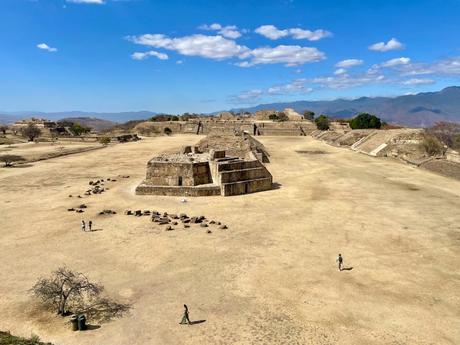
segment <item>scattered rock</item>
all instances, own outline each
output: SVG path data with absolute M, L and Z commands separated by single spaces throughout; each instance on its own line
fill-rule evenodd
M 131 210 L 127 210 L 123 213 L 126 215 L 132 215 L 133 214 Z
M 82 204 L 78 206 L 78 208 L 83 209 L 87 208 L 88 207 L 84 204 Z
M 172 231 L 173 230 L 172 226 L 168 226 L 168 228 L 167 226 L 165 230 L 168 231 Z
M 81 209 L 76 210 L 77 213 L 81 213 L 85 212 Z
M 71 208 L 67 209 L 67 211 L 75 211 L 75 209 L 74 208 Z
M 201 223 L 200 226 L 201 227 L 207 227 L 209 226 L 205 223 Z
M 212 220 L 208 223 L 211 224 L 215 224 L 215 222 L 216 221 Z
M 190 228 L 190 225 L 184 224 L 183 227 L 186 228 Z
M 207 233 L 210 234 L 213 232 L 211 230 L 207 230 Z
M 142 211 L 140 210 L 136 210 L 135 212 L 135 216 L 139 217 L 142 216 Z
M 222 225 L 218 228 L 221 229 L 228 229 L 228 227 L 226 225 Z

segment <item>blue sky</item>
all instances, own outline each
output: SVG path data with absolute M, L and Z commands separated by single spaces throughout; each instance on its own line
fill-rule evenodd
M 249 106 L 261 103 L 297 100 L 314 100 L 400 94 L 438 90 L 446 86 L 460 84 L 460 0 L 391 0 L 253 1 L 100 0 L 0 0 L 0 110 L 66 111 L 75 110 L 109 112 L 137 110 L 149 110 L 173 113 L 192 112 L 205 112 Z

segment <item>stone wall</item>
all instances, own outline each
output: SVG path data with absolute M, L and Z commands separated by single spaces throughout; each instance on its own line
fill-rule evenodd
M 211 173 L 207 162 L 191 163 L 163 162 L 150 161 L 148 164 L 146 178 L 145 182 L 152 185 L 165 186 L 196 186 L 196 185 L 212 183 Z
M 180 187 L 178 186 L 156 186 L 148 184 L 142 183 L 136 189 L 136 195 L 153 195 L 176 196 L 191 196 L 212 196 L 221 195 L 221 191 L 220 186 L 214 185 L 190 186 L 189 187 L 185 186 Z

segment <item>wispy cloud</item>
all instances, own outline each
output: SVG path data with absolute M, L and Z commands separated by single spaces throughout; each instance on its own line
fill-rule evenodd
M 410 63 L 411 59 L 406 57 L 401 57 L 399 58 L 395 58 L 384 62 L 379 66 L 386 67 L 392 67 L 402 65 L 406 65 Z
M 37 48 L 42 49 L 40 50 L 45 50 L 49 52 L 57 52 L 58 49 L 53 47 L 48 46 L 46 43 L 39 43 L 41 44 L 37 44 Z
M 287 45 L 280 45 L 275 47 L 268 47 L 256 48 L 246 54 L 251 57 L 251 58 L 245 67 L 261 64 L 269 64 L 282 63 L 288 66 L 298 66 L 307 63 L 316 62 L 325 59 L 325 54 L 316 48 Z
M 380 42 L 373 44 L 369 47 L 370 50 L 384 52 L 393 50 L 397 50 L 404 49 L 404 45 L 395 38 L 391 38 L 388 42 Z
M 347 68 L 363 64 L 363 60 L 357 59 L 345 59 L 347 60 L 343 60 L 337 63 L 336 63 L 335 67 L 343 68 Z
M 231 104 L 252 104 L 259 100 L 263 94 L 263 91 L 259 89 L 252 89 L 254 90 L 244 91 L 240 93 L 241 94 L 231 96 L 229 100 Z
M 322 29 L 314 30 L 314 31 L 298 28 L 282 29 L 282 30 L 273 25 L 263 25 L 255 29 L 255 32 L 263 36 L 272 40 L 276 40 L 288 36 L 292 37 L 294 39 L 306 39 L 310 41 L 315 41 L 319 40 L 323 38 L 332 36 L 331 32 Z
M 214 23 L 210 25 L 205 24 L 198 27 L 202 30 L 212 31 L 216 31 L 223 36 L 227 38 L 236 39 L 242 36 L 242 35 L 237 27 L 238 26 L 233 25 L 229 26 L 222 26 L 222 25 L 218 23 Z
M 105 0 L 66 0 L 66 2 L 70 3 L 83 4 L 105 4 Z
M 166 54 L 151 50 L 152 51 L 142 52 L 136 52 L 131 55 L 132 59 L 137 60 L 144 60 L 150 57 L 156 57 L 161 60 L 166 60 L 169 58 L 167 54 Z
M 432 79 L 427 79 L 429 78 L 424 79 L 420 78 L 415 78 L 407 80 L 406 80 L 401 83 L 401 84 L 409 86 L 424 85 L 426 85 L 435 83 L 436 82 Z
M 310 93 L 314 90 L 306 85 L 307 79 L 298 79 L 289 83 L 280 85 L 273 86 L 269 88 L 268 87 L 267 93 L 271 95 L 276 95 L 297 94 L 305 94 Z

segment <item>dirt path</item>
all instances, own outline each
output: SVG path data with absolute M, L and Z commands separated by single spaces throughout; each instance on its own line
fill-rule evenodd
M 154 344 L 460 344 L 460 211 L 460 183 L 420 169 L 332 147 L 308 137 L 259 137 L 271 155 L 270 170 L 278 187 L 272 191 L 236 197 L 190 198 L 184 205 L 178 197 L 135 196 L 132 191 L 143 177 L 147 160 L 167 147 L 172 150 L 200 140 L 196 135 L 152 138 L 96 151 L 35 163 L 31 168 L 0 170 L 0 219 L 2 237 L 0 255 L 0 329 L 28 336 L 32 332 L 59 345 Z M 62 319 L 33 311 L 27 291 L 35 280 L 63 263 L 103 283 L 110 295 L 134 305 L 130 315 L 88 332 L 72 333 Z M 206 216 L 229 225 L 226 231 L 216 229 L 210 234 L 199 228 L 166 232 L 150 223 L 147 217 L 138 218 L 122 215 L 124 209 L 149 209 Z M 107 184 L 108 192 L 81 199 L 67 197 L 84 193 L 89 180 L 108 177 L 118 180 Z M 189 304 L 191 319 L 207 321 L 195 326 L 179 326 L 183 303 Z M 82 233 L 78 225 L 82 217 L 92 219 L 98 232 Z M 340 251 L 349 271 L 337 272 L 334 260 Z M 65 210 L 84 202 L 89 207 L 85 213 L 77 214 Z M 98 211 L 109 208 L 118 211 L 115 216 L 97 216 Z

